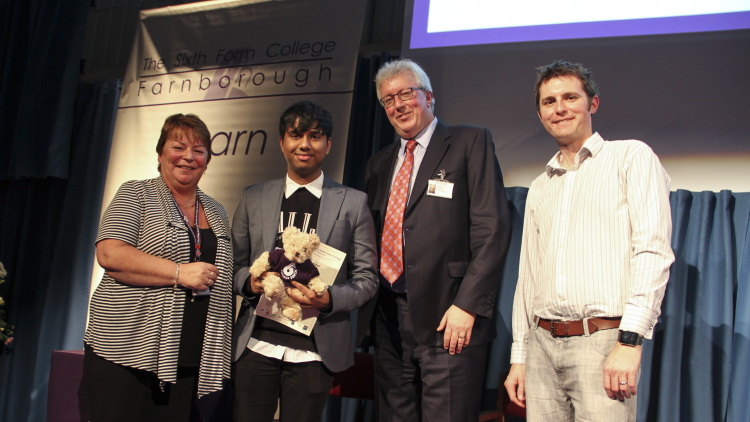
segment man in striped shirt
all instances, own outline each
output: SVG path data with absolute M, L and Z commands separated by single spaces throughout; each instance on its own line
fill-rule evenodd
M 538 114 L 545 128 L 556 140 L 560 150 L 548 163 L 545 171 L 532 184 L 527 197 L 518 282 L 514 300 L 511 369 L 505 384 L 512 401 L 526 409 L 529 421 L 556 420 L 636 421 L 636 394 L 643 338 L 651 339 L 656 324 L 674 256 L 671 249 L 671 216 L 669 202 L 670 179 L 652 150 L 641 141 L 606 141 L 592 130 L 592 116 L 597 110 L 600 102 L 591 72 L 579 64 L 557 61 L 539 68 L 535 92 Z

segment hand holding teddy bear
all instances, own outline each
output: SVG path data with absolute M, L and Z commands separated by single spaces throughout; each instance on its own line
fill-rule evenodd
M 301 284 L 305 285 L 319 297 L 323 296 L 328 287 L 320 278 L 318 270 L 310 259 L 313 253 L 320 245 L 320 240 L 317 235 L 304 233 L 295 227 L 291 226 L 285 229 L 282 235 L 283 249 L 279 249 L 269 252 L 265 252 L 254 262 L 249 271 L 253 277 L 260 278 L 265 272 L 273 272 L 279 274 L 266 274 L 262 281 L 264 292 L 267 298 L 274 300 L 281 298 L 280 305 L 283 315 L 294 322 L 302 319 L 301 305 L 287 295 L 287 287 L 291 288 L 290 293 L 302 298 L 303 294 L 290 282 L 293 280 Z

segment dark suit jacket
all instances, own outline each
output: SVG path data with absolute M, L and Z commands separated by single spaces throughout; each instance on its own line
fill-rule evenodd
M 404 273 L 406 278 L 408 305 L 416 339 L 419 344 L 443 345 L 443 332 L 435 332 L 444 314 L 452 304 L 477 314 L 471 337 L 470 345 L 482 344 L 495 339 L 496 331 L 492 317 L 500 279 L 510 240 L 511 219 L 500 170 L 490 132 L 484 128 L 464 125 L 448 127 L 439 120 L 413 183 L 413 189 L 404 214 Z M 401 142 L 396 142 L 381 151 L 369 160 L 366 172 L 366 190 L 376 229 L 379 254 L 391 180 Z M 454 183 L 452 199 L 426 196 L 428 180 L 436 178 L 440 170 L 445 170 L 447 180 Z M 374 312 L 376 300 L 372 300 L 359 311 L 357 345 L 363 341 Z
M 317 226 L 317 233 L 322 243 L 347 253 L 347 260 L 338 273 L 335 282 L 329 289 L 334 307 L 328 314 L 320 314 L 313 330 L 318 350 L 326 367 L 333 372 L 343 371 L 354 364 L 352 333 L 350 322 L 350 311 L 358 308 L 376 294 L 378 284 L 376 269 L 377 259 L 374 240 L 374 229 L 365 194 L 325 178 Z M 233 334 L 233 361 L 237 360 L 245 350 L 255 322 L 254 308 L 259 298 L 243 288 L 249 279 L 249 266 L 265 251 L 275 250 L 281 207 L 286 184 L 285 179 L 279 179 L 246 187 L 233 219 L 232 232 L 234 263 L 234 292 L 244 298 Z

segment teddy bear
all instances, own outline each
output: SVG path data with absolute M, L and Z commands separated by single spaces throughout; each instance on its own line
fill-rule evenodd
M 291 287 L 290 294 L 302 297 L 302 293 L 290 282 L 293 280 L 305 285 L 320 298 L 329 287 L 319 278 L 319 272 L 310 259 L 313 253 L 320 246 L 320 239 L 315 233 L 310 234 L 302 232 L 294 226 L 289 226 L 282 233 L 283 248 L 261 254 L 249 269 L 250 274 L 258 278 L 265 272 L 279 272 L 279 277 L 268 273 L 263 280 L 264 293 L 271 301 L 281 298 L 280 307 L 284 316 L 290 320 L 295 321 L 301 320 L 302 314 L 300 304 L 291 299 L 287 294 L 286 287 Z

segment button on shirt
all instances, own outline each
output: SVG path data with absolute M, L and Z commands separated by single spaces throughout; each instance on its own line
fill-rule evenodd
M 407 207 L 412 192 L 414 181 L 431 139 L 436 127 L 438 121 L 435 117 L 432 122 L 421 132 L 413 139 L 418 143 L 413 152 L 414 159 L 409 186 L 409 197 L 407 200 Z M 379 278 L 381 286 L 399 293 L 406 293 L 405 275 L 403 274 L 392 284 L 379 273 Z M 390 185 L 392 190 L 398 171 L 405 160 L 405 147 L 408 140 L 401 137 L 399 150 Z
M 518 281 L 514 300 L 511 363 L 525 363 L 528 335 L 534 316 L 554 320 L 578 320 L 595 317 L 623 317 L 619 329 L 639 333 L 650 340 L 656 324 L 674 256 L 671 247 L 671 211 L 669 201 L 670 178 L 651 149 L 639 140 L 605 141 L 596 133 L 584 143 L 576 156 L 574 165 L 569 171 L 559 165 L 563 155 L 559 152 L 547 163 L 546 171 L 533 182 L 527 196 Z

